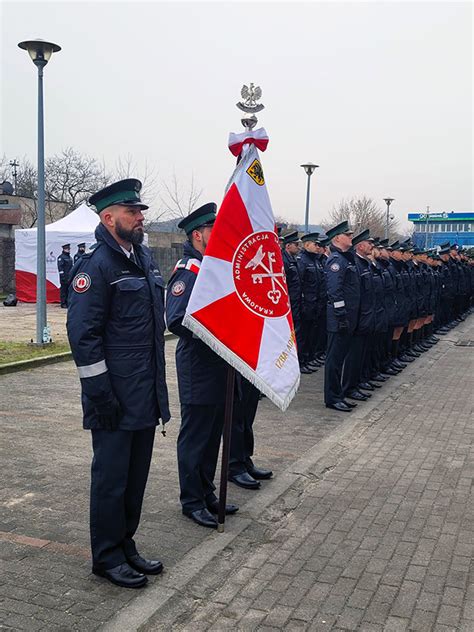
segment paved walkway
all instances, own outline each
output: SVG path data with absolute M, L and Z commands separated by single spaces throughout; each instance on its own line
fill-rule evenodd
M 167 571 L 142 591 L 124 591 L 90 575 L 87 504 L 90 452 L 88 433 L 80 430 L 79 384 L 71 362 L 0 377 L 0 422 L 2 426 L 0 504 L 0 626 L 29 630 L 192 630 L 360 630 L 364 632 L 414 630 L 474 632 L 473 548 L 473 348 L 454 346 L 458 339 L 474 339 L 473 316 L 352 412 L 346 416 L 321 407 L 322 372 L 304 377 L 300 392 L 286 415 L 263 399 L 257 419 L 258 464 L 271 465 L 277 475 L 256 493 L 230 486 L 228 499 L 242 506 L 237 516 L 229 518 L 223 535 L 201 529 L 178 512 L 175 449 L 178 424 L 174 422 L 166 438 L 158 438 L 138 540 L 144 555 L 160 554 Z M 172 343 L 168 343 L 169 377 L 173 410 L 178 411 Z
M 2 341 L 17 342 L 30 342 L 31 339 L 36 340 L 36 304 L 20 303 L 14 307 L 4 307 L 0 302 L 0 338 Z M 67 342 L 66 323 L 67 310 L 61 308 L 59 304 L 47 304 L 47 322 L 50 327 L 52 338 L 54 342 Z

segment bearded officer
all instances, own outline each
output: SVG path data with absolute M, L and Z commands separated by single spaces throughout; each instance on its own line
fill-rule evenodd
M 325 373 L 324 394 L 326 407 L 345 412 L 350 412 L 355 405 L 344 400 L 344 395 L 341 383 L 342 369 L 348 352 L 350 340 L 357 326 L 360 300 L 360 281 L 355 264 L 354 255 L 351 250 L 353 233 L 347 221 L 344 221 L 327 231 L 327 238 L 331 240 L 330 253 L 325 268 L 327 292 L 327 320 L 328 342 L 325 366 Z
M 165 378 L 164 337 L 164 281 L 148 249 L 141 246 L 143 239 L 143 211 L 148 208 L 140 199 L 141 181 L 127 178 L 99 191 L 90 198 L 101 219 L 95 233 L 97 244 L 77 262 L 74 277 L 69 289 L 68 336 L 81 381 L 84 428 L 91 430 L 94 455 L 91 476 L 90 526 L 94 573 L 122 587 L 137 588 L 146 585 L 148 574 L 159 574 L 163 569 L 161 561 L 143 559 L 138 552 L 133 538 L 139 523 L 143 498 L 151 460 L 156 425 L 169 420 L 168 396 Z
M 70 244 L 64 244 L 62 247 L 62 251 L 57 260 L 57 266 L 59 274 L 60 284 L 60 304 L 62 308 L 67 308 L 67 298 L 70 279 L 70 273 L 73 266 L 73 261 L 70 255 Z
M 182 324 L 191 294 L 211 233 L 216 217 L 216 204 L 208 203 L 188 215 L 177 225 L 188 235 L 184 247 L 184 257 L 178 261 L 168 284 L 166 303 L 166 318 L 168 329 L 179 337 L 176 352 L 176 364 L 181 411 L 181 424 L 178 440 L 177 450 L 180 487 L 180 499 L 183 514 L 201 526 L 217 529 L 218 500 L 215 494 L 214 479 L 224 421 L 227 368 L 228 364 Z M 231 504 L 226 506 L 226 514 L 234 514 L 239 508 Z

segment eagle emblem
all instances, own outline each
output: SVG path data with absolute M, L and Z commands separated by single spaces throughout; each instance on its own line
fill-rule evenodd
M 263 104 L 258 104 L 257 101 L 262 97 L 262 91 L 260 87 L 250 83 L 249 86 L 243 85 L 241 92 L 241 96 L 243 101 L 236 103 L 237 107 L 241 110 L 248 113 L 255 113 L 260 111 L 265 108 Z

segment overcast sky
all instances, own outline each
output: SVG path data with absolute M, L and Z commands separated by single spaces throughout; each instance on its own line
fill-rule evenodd
M 235 161 L 227 148 L 228 132 L 242 130 L 237 102 L 242 84 L 252 82 L 262 87 L 265 110 L 257 116 L 271 139 L 262 161 L 275 214 L 304 222 L 306 176 L 299 165 L 307 160 L 321 165 L 312 179 L 311 222 L 318 223 L 340 199 L 367 194 L 384 206 L 383 197 L 393 196 L 392 212 L 406 224 L 406 213 L 422 210 L 472 212 L 472 6 L 470 2 L 369 2 L 246 3 L 74 2 L 15 2 L 1 2 L 1 151 L 10 159 L 25 155 L 36 161 L 36 71 L 26 52 L 17 48 L 18 41 L 38 37 L 61 44 L 63 50 L 52 58 L 45 70 L 45 118 L 46 156 L 69 146 L 95 157 L 112 168 L 119 156 L 133 155 L 138 165 L 136 176 L 141 177 L 145 161 L 168 182 L 174 170 L 184 189 L 192 177 L 204 191 L 201 201 L 220 201 Z

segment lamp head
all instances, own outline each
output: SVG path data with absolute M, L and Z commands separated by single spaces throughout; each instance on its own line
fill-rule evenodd
M 386 197 L 388 198 L 384 198 L 385 203 L 386 201 L 387 206 L 391 206 L 390 205 L 394 200 L 394 198 Z
M 319 167 L 319 165 L 316 165 L 310 162 L 303 164 L 300 166 L 303 167 L 305 171 L 305 173 L 309 176 L 311 176 L 315 170 L 315 169 Z
M 62 49 L 59 45 L 39 39 L 29 40 L 20 42 L 18 46 L 22 49 L 27 51 L 35 65 L 43 68 L 48 62 L 54 52 L 58 52 Z

